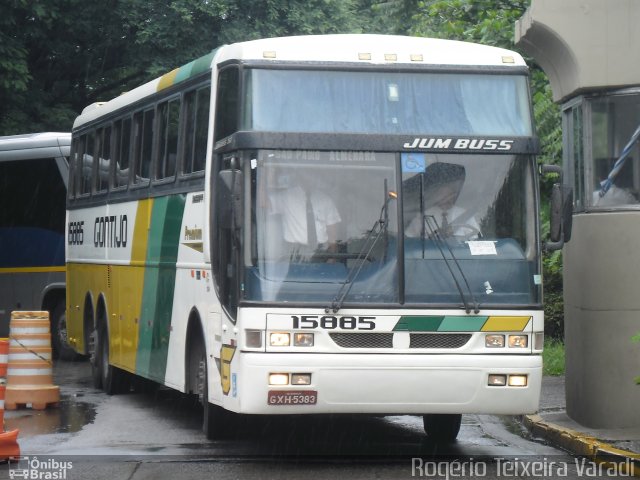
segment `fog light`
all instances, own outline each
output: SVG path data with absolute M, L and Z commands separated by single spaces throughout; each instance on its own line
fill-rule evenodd
M 289 374 L 285 373 L 270 373 L 269 376 L 269 385 L 288 385 L 289 383 Z
M 510 348 L 526 348 L 528 345 L 528 336 L 526 335 L 509 335 L 508 340 L 508 344 Z
M 282 332 L 275 332 L 270 334 L 270 346 L 290 346 L 290 334 Z
M 527 385 L 527 376 L 525 375 L 510 375 L 508 385 L 514 387 L 526 387 Z
M 314 346 L 314 333 L 294 333 L 294 340 L 293 342 L 294 346 L 306 347 L 310 347 Z
M 506 375 L 498 374 L 490 374 L 488 380 L 488 385 L 491 386 L 505 386 L 506 384 L 507 379 Z
M 535 333 L 534 338 L 534 350 L 543 350 L 544 346 L 544 333 L 540 332 L 539 333 Z
M 251 348 L 262 348 L 262 332 L 253 330 L 245 330 L 245 341 L 246 347 Z
M 311 374 L 309 373 L 295 373 L 291 375 L 291 384 L 294 385 L 310 385 L 311 383 Z
M 501 348 L 505 346 L 505 339 L 504 335 L 489 334 L 485 336 L 485 346 L 488 348 Z

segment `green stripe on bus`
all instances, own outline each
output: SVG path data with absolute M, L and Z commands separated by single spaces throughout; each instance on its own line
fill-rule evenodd
M 473 316 L 469 317 L 465 316 L 402 316 L 392 331 L 434 332 L 450 332 L 473 331 L 480 331 L 486 322 L 488 318 L 487 316 Z
M 445 317 L 443 316 L 402 316 L 392 331 L 437 331 L 440 325 L 443 321 Z
M 193 61 L 190 73 L 190 76 L 195 76 L 208 70 L 211 68 L 211 63 L 215 54 L 217 50 L 213 50 L 212 52 Z
M 488 317 L 484 316 L 469 317 L 463 316 L 446 316 L 444 320 L 438 329 L 438 331 L 447 332 L 480 331 Z
M 151 216 L 143 291 L 142 307 L 136 367 L 138 373 L 160 382 L 164 382 L 167 361 L 176 273 L 176 268 L 181 226 L 185 202 L 185 195 L 174 195 L 155 199 Z
M 201 73 L 205 72 L 211 68 L 211 63 L 216 51 L 216 49 L 208 54 L 197 59 L 187 64 L 182 66 L 177 69 L 162 76 L 158 85 L 157 90 L 159 91 L 187 80 L 192 77 L 196 76 Z

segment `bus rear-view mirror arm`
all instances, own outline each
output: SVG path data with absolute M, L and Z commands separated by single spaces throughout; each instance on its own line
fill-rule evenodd
M 550 205 L 550 241 L 544 243 L 545 250 L 550 251 L 561 249 L 565 243 L 571 239 L 572 225 L 573 189 L 562 182 L 562 168 L 556 165 L 542 165 L 541 170 L 541 174 L 558 174 L 560 177 L 560 182 L 553 185 L 551 194 Z

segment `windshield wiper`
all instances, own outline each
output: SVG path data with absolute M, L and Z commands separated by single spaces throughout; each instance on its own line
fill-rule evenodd
M 434 240 L 434 243 L 438 249 L 453 280 L 459 293 L 461 299 L 463 303 L 466 313 L 470 313 L 471 309 L 469 305 L 458 280 L 449 262 L 452 259 L 453 261 L 463 280 L 471 298 L 474 313 L 480 313 L 479 305 L 473 294 L 467 279 L 460 265 L 451 248 L 444 238 L 440 235 L 440 228 L 434 215 L 424 215 L 424 223 L 428 229 L 429 237 Z M 452 258 L 448 259 L 441 245 L 445 245 L 451 257 Z
M 397 193 L 387 190 L 387 182 L 385 178 L 384 186 L 386 197 L 380 213 L 380 217 L 375 222 L 368 234 L 355 259 L 357 267 L 352 267 L 343 283 L 333 299 L 331 306 L 325 308 L 325 313 L 336 313 L 340 310 L 345 299 L 349 293 L 364 265 L 369 259 L 372 252 L 378 241 L 384 233 L 386 237 L 388 226 L 388 206 L 390 201 L 397 198 Z

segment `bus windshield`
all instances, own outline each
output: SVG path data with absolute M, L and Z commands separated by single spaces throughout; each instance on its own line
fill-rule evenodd
M 514 136 L 532 136 L 532 131 L 527 80 L 524 75 L 462 73 L 341 71 L 250 69 L 246 75 L 246 103 L 242 129 L 258 131 L 363 133 L 374 134 L 440 134 Z
M 534 169 L 533 157 L 523 155 L 438 154 L 369 152 L 260 150 L 251 154 L 251 215 L 247 216 L 251 224 L 245 239 L 245 264 L 244 299 L 250 301 L 309 302 L 329 307 L 338 304 L 434 304 L 458 306 L 475 302 L 498 305 L 511 304 L 532 305 L 540 302 L 539 260 L 536 245 Z M 448 196 L 453 205 L 448 206 L 436 196 L 447 197 L 447 184 L 454 184 L 456 190 Z M 465 286 L 461 293 L 455 283 Z M 442 215 L 445 211 L 450 215 L 445 221 Z

